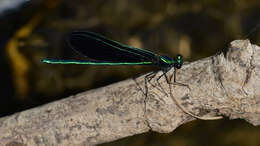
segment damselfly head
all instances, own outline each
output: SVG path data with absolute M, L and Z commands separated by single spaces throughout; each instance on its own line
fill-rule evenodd
M 175 68 L 180 69 L 182 67 L 183 63 L 183 59 L 182 55 L 178 54 L 180 55 L 177 55 L 176 59 Z

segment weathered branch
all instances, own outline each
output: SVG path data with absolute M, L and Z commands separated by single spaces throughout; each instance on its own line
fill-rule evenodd
M 148 83 L 148 96 L 146 102 L 143 100 L 147 97 L 143 94 L 145 90 L 144 75 L 136 79 L 131 79 L 93 90 L 88 91 L 68 98 L 8 116 L 0 119 L 0 145 L 14 144 L 29 145 L 93 145 L 116 140 L 124 137 L 146 132 L 150 130 L 161 132 L 171 132 L 177 127 L 182 124 L 195 119 L 195 118 L 183 112 L 169 94 L 166 95 L 158 86 L 155 78 L 152 82 L 156 87 Z M 260 125 L 260 47 L 250 44 L 249 40 L 238 40 L 232 42 L 225 58 L 223 54 L 221 54 L 209 57 L 183 66 L 177 73 L 177 82 L 189 85 L 189 87 L 178 85 L 171 85 L 172 94 L 186 109 L 194 114 L 202 117 L 207 116 L 223 115 L 232 119 L 239 118 L 244 119 L 254 125 Z M 165 92 L 169 93 L 169 86 L 163 77 L 160 82 Z M 174 71 L 171 71 L 167 74 L 170 76 Z

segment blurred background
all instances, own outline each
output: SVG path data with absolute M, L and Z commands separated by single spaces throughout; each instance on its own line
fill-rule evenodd
M 75 58 L 84 59 L 69 48 L 66 42 L 67 35 L 72 31 L 79 30 L 86 30 L 96 32 L 119 42 L 133 46 L 150 50 L 162 55 L 173 56 L 177 54 L 182 54 L 186 61 L 192 61 L 213 55 L 218 52 L 226 49 L 232 40 L 243 39 L 249 39 L 252 43 L 260 45 L 260 0 L 228 0 L 224 1 L 216 0 L 130 0 L 8 0 L 0 0 L 0 59 L 1 69 L 0 74 L 1 88 L 0 117 L 5 116 L 63 98 L 84 91 L 107 85 L 114 82 L 137 76 L 143 73 L 151 71 L 150 68 L 137 66 L 129 67 L 103 67 L 76 65 L 54 65 L 44 64 L 39 61 L 46 57 L 71 59 Z M 242 120 L 231 120 L 226 119 L 215 121 L 194 121 L 177 128 L 173 133 L 163 134 L 152 132 L 134 136 L 102 145 L 106 146 L 141 146 L 145 145 L 158 146 L 199 146 L 203 145 L 220 146 L 260 146 L 260 127 L 255 127 Z

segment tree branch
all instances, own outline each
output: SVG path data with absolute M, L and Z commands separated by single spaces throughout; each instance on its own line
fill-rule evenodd
M 200 117 L 220 115 L 226 116 L 231 119 L 242 118 L 254 125 L 260 125 L 260 47 L 250 44 L 249 40 L 238 40 L 232 42 L 226 55 L 220 54 L 196 61 L 184 66 L 177 73 L 177 82 L 185 84 L 190 88 L 178 84 L 170 85 L 173 98 L 164 92 L 169 93 L 170 89 L 164 78 L 159 81 L 165 92 L 157 86 L 156 77 L 151 82 L 147 84 L 148 90 L 148 94 L 147 99 L 144 94 L 145 88 L 144 79 L 144 75 L 135 79 L 130 79 L 89 91 L 38 107 L 8 116 L 0 119 L 0 145 L 9 145 L 13 144 L 28 145 L 94 145 L 119 139 L 124 137 L 146 132 L 150 130 L 164 133 L 171 132 L 179 126 L 196 118 L 193 117 L 183 112 L 172 98 L 177 100 L 187 110 Z M 170 71 L 167 75 L 172 75 L 174 71 Z M 163 72 L 160 72 L 156 75 L 158 76 Z

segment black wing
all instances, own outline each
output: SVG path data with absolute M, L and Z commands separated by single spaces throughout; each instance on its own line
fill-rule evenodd
M 149 51 L 121 44 L 115 41 L 114 41 L 92 32 L 82 31 L 78 31 L 80 32 L 75 32 L 71 33 L 68 40 L 71 47 L 78 52 L 83 55 L 93 59 L 96 60 L 106 61 L 119 62 L 142 62 L 147 61 L 154 62 L 156 58 L 157 60 L 157 55 Z

